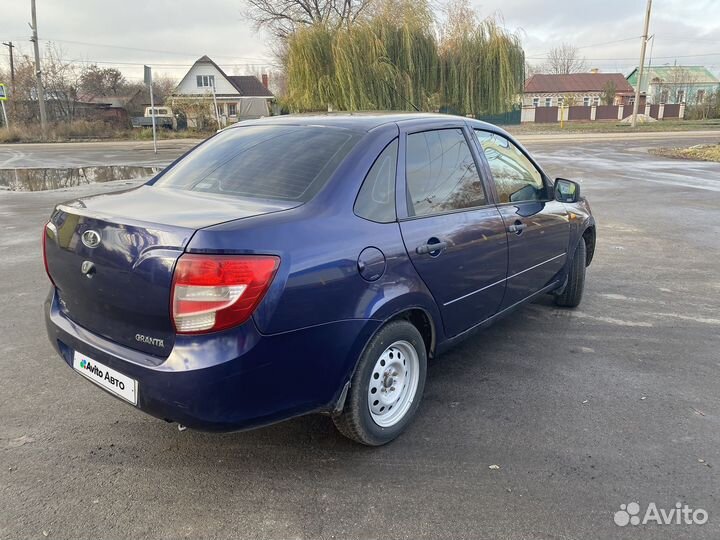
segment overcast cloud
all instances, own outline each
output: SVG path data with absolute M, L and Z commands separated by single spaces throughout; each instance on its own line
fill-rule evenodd
M 55 41 L 62 49 L 64 58 L 118 67 L 130 78 L 139 79 L 142 75 L 142 63 L 152 64 L 157 72 L 180 77 L 200 55 L 207 54 L 231 74 L 263 71 L 273 60 L 266 36 L 257 33 L 243 15 L 243 0 L 127 0 L 121 3 L 92 0 L 38 0 L 38 24 L 41 40 Z M 646 0 L 614 0 L 575 2 L 566 0 L 485 0 L 473 3 L 481 15 L 501 14 L 506 28 L 519 32 L 530 63 L 540 63 L 547 50 L 565 41 L 579 46 L 590 67 L 626 73 L 637 63 Z M 720 74 L 720 0 L 654 0 L 651 28 L 655 38 L 652 48 L 652 64 L 705 65 Z M 12 0 L 0 6 L 0 41 L 14 41 L 22 52 L 31 53 L 29 40 L 30 0 Z M 7 64 L 7 48 L 1 47 L 0 62 Z

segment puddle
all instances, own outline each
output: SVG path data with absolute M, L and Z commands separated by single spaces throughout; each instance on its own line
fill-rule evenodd
M 152 176 L 161 171 L 163 167 L 135 166 L 89 166 L 77 168 L 34 168 L 0 169 L 0 189 L 7 189 L 15 191 L 39 191 L 65 188 L 89 184 L 121 180 L 141 179 Z

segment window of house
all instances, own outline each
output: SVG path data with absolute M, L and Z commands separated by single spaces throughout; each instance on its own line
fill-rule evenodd
M 564 96 L 560 96 L 559 98 L 558 96 L 558 106 L 564 106 L 565 102 L 565 100 Z
M 407 203 L 409 216 L 421 216 L 486 205 L 487 201 L 485 191 L 468 144 L 462 130 L 458 128 L 422 132 L 409 135 L 407 139 L 406 162 Z
M 228 105 L 227 103 L 228 112 L 228 116 L 237 116 L 237 105 L 234 103 L 229 103 Z
M 590 98 L 589 96 L 585 96 L 584 98 L 583 96 L 583 106 L 589 106 L 590 104 Z
M 214 79 L 214 75 L 197 75 L 196 79 L 197 83 L 197 87 L 213 87 L 214 89 L 215 84 Z
M 660 99 L 660 103 L 667 103 L 669 94 L 668 90 L 663 90 L 661 93 Z
M 534 97 L 532 101 L 533 108 L 534 107 L 538 107 L 539 105 L 539 97 Z
M 600 102 L 600 98 L 598 96 L 594 96 L 596 97 L 593 97 L 592 103 L 594 106 L 598 106 Z
M 705 90 L 698 90 L 696 94 L 696 101 L 699 103 L 703 102 L 705 97 Z
M 491 170 L 500 203 L 540 200 L 546 199 L 546 191 L 541 173 L 518 147 L 501 135 L 479 130 L 474 130 L 482 147 Z
M 550 107 L 552 106 L 553 98 L 551 97 L 546 97 L 545 100 L 545 105 L 546 107 Z
M 676 96 L 676 103 L 681 103 L 684 101 L 685 95 L 685 91 L 683 90 L 678 90 Z
M 354 207 L 355 214 L 369 220 L 382 223 L 388 223 L 396 220 L 395 199 L 395 188 L 397 164 L 398 140 L 394 139 L 380 154 L 368 173 L 358 194 Z
M 218 114 L 220 115 L 224 115 L 225 113 L 225 105 L 221 103 L 219 103 L 217 104 Z

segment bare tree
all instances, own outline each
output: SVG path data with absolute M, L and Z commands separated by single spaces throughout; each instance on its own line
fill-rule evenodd
M 544 71 L 551 74 L 569 74 L 587 71 L 587 63 L 584 57 L 580 57 L 577 48 L 569 44 L 564 43 L 550 50 L 547 55 L 547 59 Z
M 80 76 L 80 91 L 84 98 L 92 98 L 102 96 L 118 96 L 127 86 L 127 82 L 125 78 L 119 70 L 115 68 L 100 68 L 95 63 L 84 68 Z
M 167 75 L 159 75 L 153 77 L 153 93 L 156 98 L 159 98 L 160 103 L 164 103 L 173 93 L 179 81 L 175 78 Z
M 616 84 L 612 81 L 609 80 L 605 85 L 602 92 L 601 97 L 601 101 L 606 105 L 613 105 L 615 98 L 617 90 Z
M 373 0 L 244 0 L 247 6 L 247 15 L 255 23 L 258 28 L 265 28 L 277 37 L 285 38 L 299 27 L 321 23 L 325 24 L 340 25 L 354 22 L 368 7 Z

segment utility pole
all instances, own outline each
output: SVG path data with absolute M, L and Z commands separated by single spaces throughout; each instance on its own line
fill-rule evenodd
M 647 5 L 644 24 L 644 28 L 641 45 L 640 62 L 638 71 L 638 75 L 632 119 L 631 123 L 632 127 L 636 127 L 637 123 L 637 117 L 639 105 L 642 80 L 644 68 L 646 49 L 648 40 L 649 24 L 652 4 L 652 0 L 648 0 Z
M 157 143 L 156 120 L 156 114 L 154 103 L 153 85 L 152 72 L 152 67 L 145 65 L 144 68 L 144 80 L 145 84 L 149 87 L 150 93 L 150 106 L 152 122 L 153 143 L 154 153 L 157 154 Z
M 33 32 L 31 40 L 34 45 L 35 64 L 37 83 L 37 89 L 40 113 L 41 127 L 44 136 L 47 130 L 47 119 L 45 99 L 40 60 L 40 54 L 37 30 L 36 0 L 31 0 L 31 9 L 32 21 L 31 28 Z
M 3 42 L 2 44 L 9 48 L 9 53 L 10 66 L 11 88 L 11 94 L 15 95 L 14 94 L 15 90 L 15 80 L 14 59 L 13 50 L 15 46 L 12 41 L 7 42 Z

